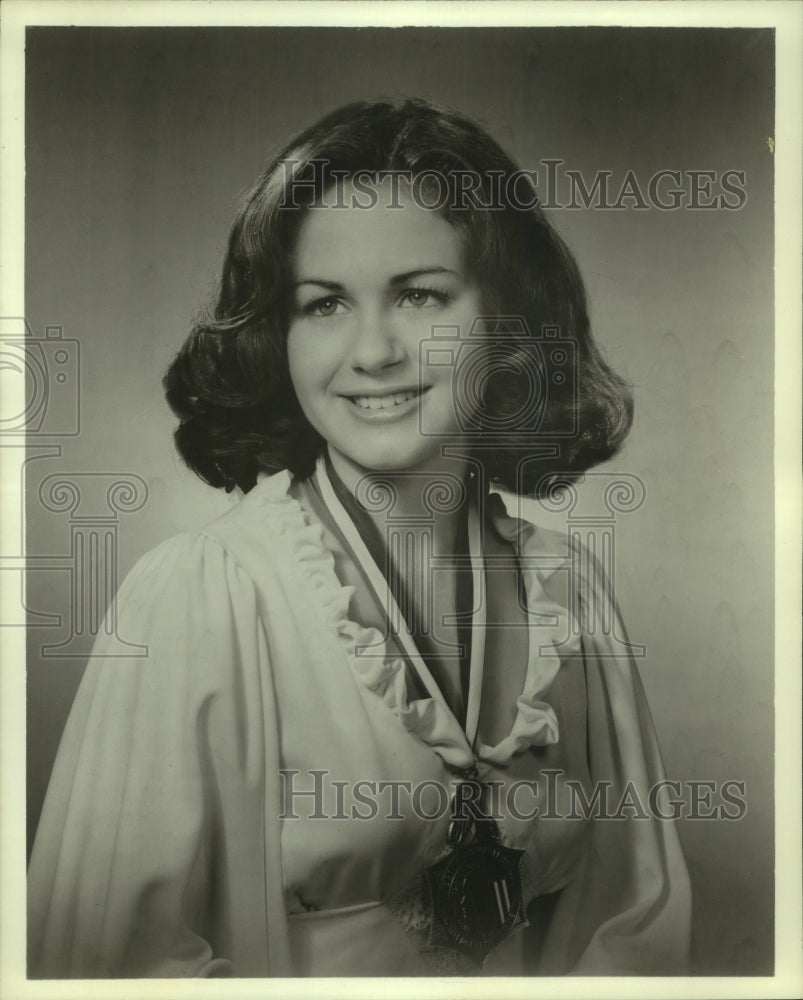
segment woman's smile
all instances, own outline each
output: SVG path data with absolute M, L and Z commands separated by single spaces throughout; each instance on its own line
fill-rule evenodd
M 384 422 L 401 419 L 418 411 L 420 403 L 429 387 L 407 389 L 398 389 L 382 392 L 358 394 L 343 394 L 343 398 L 353 407 L 355 418 L 374 422 L 379 421 Z
M 418 388 L 409 390 L 395 390 L 387 394 L 379 395 L 358 395 L 346 397 L 362 409 L 377 410 L 389 410 L 398 407 L 414 398 L 418 398 L 420 394 Z

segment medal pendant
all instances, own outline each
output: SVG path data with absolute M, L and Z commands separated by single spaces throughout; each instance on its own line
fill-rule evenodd
M 506 847 L 496 842 L 474 840 L 460 846 L 449 855 L 427 869 L 424 874 L 430 893 L 432 920 L 429 945 L 457 949 L 481 967 L 492 951 L 517 928 L 526 924 L 523 904 L 520 865 L 523 851 Z

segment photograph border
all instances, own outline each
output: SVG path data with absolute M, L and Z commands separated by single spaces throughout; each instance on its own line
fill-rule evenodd
M 575 977 L 528 980 L 465 980 L 415 980 L 415 994 L 424 997 L 514 997 L 534 988 L 556 997 L 618 997 L 624 989 L 642 997 L 798 997 L 803 989 L 801 874 L 801 788 L 800 563 L 801 541 L 800 425 L 801 317 L 801 120 L 803 5 L 781 0 L 712 2 L 539 2 L 532 0 L 463 3 L 433 2 L 280 2 L 167 0 L 121 3 L 110 0 L 5 0 L 0 11 L 0 146 L 3 152 L 0 167 L 0 316 L 25 316 L 24 275 L 24 31 L 28 25 L 193 26 L 440 26 L 550 27 L 554 26 L 767 27 L 776 29 L 775 242 L 776 399 L 775 404 L 775 502 L 776 912 L 776 963 L 774 976 L 637 978 Z M 0 823 L 0 995 L 6 1000 L 63 998 L 227 997 L 308 997 L 311 985 L 304 980 L 149 980 L 27 980 L 25 974 L 25 629 L 0 630 L 0 788 L 2 792 Z M 316 980 L 315 993 L 328 997 L 409 996 L 411 979 Z M 23 523 L 20 485 L 0 466 L 3 519 L 0 525 L 0 552 L 9 551 L 7 525 Z M 24 384 L 10 389 L 10 408 L 24 399 Z M 0 621 L 12 598 L 7 587 L 0 589 Z

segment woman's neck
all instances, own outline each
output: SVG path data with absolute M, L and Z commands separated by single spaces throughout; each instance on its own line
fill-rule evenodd
M 406 534 L 427 534 L 431 540 L 433 556 L 446 556 L 455 554 L 461 521 L 464 517 L 472 481 L 468 459 L 464 457 L 437 456 L 437 460 L 410 469 L 377 471 L 362 468 L 335 452 L 330 450 L 329 459 L 336 474 L 373 520 L 384 538 L 390 530 L 403 528 Z
M 455 614 L 469 612 L 473 606 L 471 571 L 463 559 L 473 549 L 469 541 L 468 508 L 473 501 L 470 491 L 480 489 L 480 477 L 470 475 L 470 460 L 458 457 L 409 469 L 382 471 L 367 470 L 343 461 L 342 456 L 329 452 L 327 471 L 336 492 L 357 526 L 369 518 L 378 535 L 372 557 L 383 570 L 400 612 L 448 705 L 458 719 L 464 720 L 471 631 Z M 370 539 L 374 531 L 362 532 L 370 551 Z

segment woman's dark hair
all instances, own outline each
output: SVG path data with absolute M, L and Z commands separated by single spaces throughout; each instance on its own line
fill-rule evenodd
M 417 99 L 400 102 L 354 103 L 333 112 L 299 136 L 274 159 L 251 190 L 232 227 L 215 313 L 197 324 L 163 378 L 168 401 L 180 421 L 174 440 L 187 465 L 211 486 L 249 491 L 261 470 L 308 476 L 325 442 L 304 417 L 291 383 L 285 343 L 292 309 L 293 255 L 298 232 L 310 205 L 321 202 L 337 178 L 399 172 L 428 182 L 418 190 L 463 236 L 469 266 L 476 275 L 488 316 L 482 325 L 492 344 L 490 368 L 476 377 L 482 412 L 468 434 L 489 481 L 522 494 L 545 494 L 551 482 L 573 478 L 616 453 L 631 426 L 633 404 L 625 382 L 606 365 L 591 335 L 583 283 L 572 255 L 537 204 L 533 188 L 500 146 L 474 122 L 455 112 Z M 436 179 L 449 179 L 448 197 L 432 198 Z

